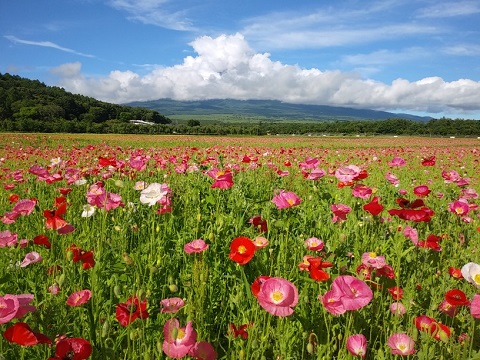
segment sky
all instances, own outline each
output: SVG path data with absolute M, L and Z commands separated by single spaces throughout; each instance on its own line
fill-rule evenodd
M 471 119 L 480 119 L 480 1 L 476 0 L 254 0 L 231 1 L 227 0 L 16 0 L 0 2 L 0 72 L 39 80 L 49 85 L 62 87 L 68 91 L 115 103 L 123 103 L 168 98 L 180 100 L 224 99 L 266 99 L 297 103 L 353 107 L 429 116 Z

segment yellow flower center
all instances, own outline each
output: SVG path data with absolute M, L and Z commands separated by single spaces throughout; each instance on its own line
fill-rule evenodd
M 458 214 L 462 214 L 463 213 L 463 209 L 461 207 L 457 207 L 456 209 L 455 207 L 455 212 Z
M 272 293 L 272 299 L 276 302 L 278 302 L 282 300 L 283 299 L 283 295 L 280 291 L 276 291 Z
M 242 245 L 240 246 L 239 246 L 237 250 L 239 252 L 237 253 L 243 254 L 247 251 L 246 247 Z
M 473 278 L 473 279 L 476 284 L 480 284 L 480 273 L 476 274 Z
M 177 336 L 175 337 L 179 340 L 183 339 L 185 337 L 185 333 L 183 329 L 178 329 Z
M 396 347 L 399 347 L 397 348 L 403 352 L 407 349 L 407 346 L 404 344 L 400 344 Z
M 370 258 L 376 258 L 377 256 L 378 255 L 374 252 L 370 252 L 369 255 Z
M 287 199 L 287 201 L 289 204 L 290 205 L 294 205 L 294 203 L 295 203 L 293 199 Z

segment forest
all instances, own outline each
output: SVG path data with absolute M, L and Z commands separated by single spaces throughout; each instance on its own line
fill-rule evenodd
M 173 121 L 157 111 L 145 108 L 120 105 L 100 101 L 90 97 L 69 93 L 62 88 L 49 86 L 37 80 L 32 80 L 9 74 L 0 74 L 0 131 L 5 132 L 80 133 L 154 134 L 197 134 L 220 135 L 266 135 L 285 134 L 308 135 L 412 135 L 435 136 L 480 136 L 480 121 L 472 120 L 441 118 L 422 122 L 398 118 L 383 120 L 340 120 L 334 118 L 322 121 L 303 121 L 283 119 L 253 119 L 243 122 L 229 122 L 228 120 L 202 121 L 195 119 Z M 146 124 L 135 124 L 130 120 L 143 120 Z

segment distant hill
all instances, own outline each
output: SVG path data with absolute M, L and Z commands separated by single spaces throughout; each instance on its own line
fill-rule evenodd
M 124 105 L 138 107 L 142 107 L 158 111 L 166 116 L 183 115 L 203 115 L 226 114 L 250 116 L 257 116 L 276 119 L 295 120 L 378 120 L 397 118 L 420 122 L 426 122 L 430 120 L 430 117 L 424 117 L 407 114 L 399 114 L 381 111 L 321 105 L 294 104 L 273 100 L 243 100 L 221 99 L 190 101 L 178 101 L 170 99 L 161 99 L 152 101 L 134 102 L 128 103 Z

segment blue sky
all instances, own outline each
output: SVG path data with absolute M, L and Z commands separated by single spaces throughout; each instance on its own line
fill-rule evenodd
M 480 119 L 480 0 L 387 0 L 379 1 L 357 0 L 259 1 L 189 0 L 16 0 L 0 2 L 0 72 L 14 74 L 62 87 L 69 91 L 116 103 L 163 98 L 186 100 L 217 98 L 256 99 L 275 99 L 287 102 L 355 107 L 425 115 Z

